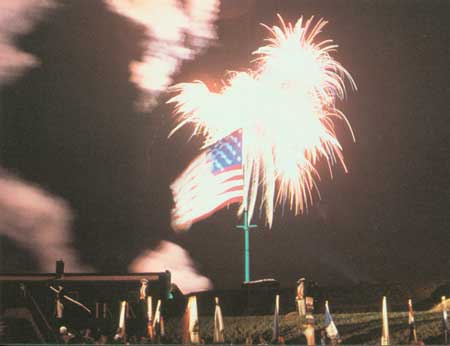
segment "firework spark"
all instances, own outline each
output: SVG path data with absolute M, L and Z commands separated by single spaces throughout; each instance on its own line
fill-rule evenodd
M 316 181 L 320 178 L 315 166 L 319 159 L 326 159 L 330 172 L 333 165 L 340 163 L 346 172 L 341 145 L 336 137 L 333 119 L 343 119 L 349 125 L 343 113 L 336 108 L 336 101 L 346 96 L 345 80 L 356 90 L 356 85 L 347 70 L 330 55 L 338 48 L 331 40 L 315 41 L 327 22 L 322 19 L 316 22 L 311 18 L 305 21 L 301 17 L 294 26 L 280 18 L 281 26 L 266 27 L 270 33 L 267 44 L 254 52 L 256 67 L 251 71 L 230 73 L 220 93 L 211 92 L 205 84 L 199 81 L 172 86 L 172 91 L 177 93 L 167 102 L 175 104 L 178 123 L 173 132 L 186 125 L 193 125 L 193 135 L 204 136 L 204 147 L 208 147 L 238 129 L 243 129 L 243 159 L 245 170 L 245 182 L 244 199 L 240 211 L 247 206 L 250 218 L 254 211 L 258 193 L 261 193 L 261 206 L 265 211 L 266 221 L 271 227 L 275 205 L 286 205 L 296 213 L 304 212 L 313 201 L 313 191 L 318 192 Z

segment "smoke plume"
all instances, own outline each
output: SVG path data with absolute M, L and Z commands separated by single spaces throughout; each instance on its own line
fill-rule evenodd
M 30 32 L 34 24 L 43 16 L 47 9 L 53 6 L 54 2 L 50 0 L 8 0 L 4 1 L 0 1 L 0 86 L 13 80 L 27 69 L 32 67 L 38 64 L 38 60 L 32 55 L 19 50 L 15 45 L 15 41 L 18 36 Z
M 106 0 L 111 9 L 123 15 L 144 26 L 147 32 L 151 37 L 146 46 L 144 55 L 141 61 L 134 61 L 130 64 L 131 80 L 139 86 L 144 92 L 142 99 L 143 106 L 150 107 L 155 106 L 157 96 L 172 83 L 172 75 L 178 71 L 183 60 L 192 59 L 206 48 L 216 37 L 216 32 L 214 24 L 219 12 L 219 0 L 185 0 L 183 5 L 179 0 Z
M 131 272 L 159 272 L 169 270 L 172 276 L 172 280 L 179 288 L 185 294 L 207 290 L 212 288 L 212 284 L 209 279 L 198 274 L 195 269 L 188 252 L 181 247 L 173 243 L 166 241 L 162 241 L 156 249 L 148 251 L 144 253 L 133 261 L 129 268 Z
M 38 260 L 39 269 L 48 272 L 54 272 L 56 260 L 64 259 L 66 271 L 77 272 L 90 270 L 81 265 L 76 253 L 71 244 L 71 235 L 69 227 L 72 216 L 68 206 L 63 200 L 51 195 L 39 187 L 23 181 L 7 173 L 0 168 L 0 234 L 13 240 L 20 246 L 32 252 Z

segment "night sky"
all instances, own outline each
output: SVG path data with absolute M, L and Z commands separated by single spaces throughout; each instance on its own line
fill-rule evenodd
M 450 1 L 411 1 L 264 1 L 233 9 L 239 1 L 228 1 L 217 24 L 219 38 L 203 55 L 185 63 L 174 77 L 174 83 L 200 79 L 210 84 L 219 83 L 225 71 L 250 68 L 250 53 L 260 46 L 267 32 L 258 23 L 277 24 L 276 12 L 292 22 L 302 16 L 328 19 L 323 37 L 331 37 L 339 46 L 336 58 L 350 71 L 358 87 L 358 92 L 349 91 L 347 99 L 338 105 L 348 117 L 356 136 L 356 144 L 342 122 L 337 129 L 350 173 L 336 166 L 332 181 L 325 167 L 320 166 L 322 181 L 318 184 L 322 197 L 304 216 L 295 216 L 290 212 L 277 210 L 272 230 L 264 226 L 263 220 L 253 219 L 261 225 L 251 236 L 251 279 L 276 278 L 285 286 L 292 286 L 300 276 L 306 275 L 324 284 L 345 284 L 350 282 L 429 280 L 447 278 L 450 265 L 449 207 L 450 189 L 450 128 L 448 124 L 450 92 Z M 129 62 L 142 56 L 142 41 L 149 39 L 140 26 L 111 11 L 100 1 L 66 1 L 38 24 L 30 34 L 20 37 L 19 46 L 39 58 L 41 64 L 1 90 L 1 165 L 24 179 L 37 184 L 68 202 L 73 212 L 74 245 L 83 261 L 101 272 L 126 271 L 129 264 L 144 250 L 154 248 L 162 239 L 177 243 L 189 251 L 200 273 L 210 278 L 216 288 L 238 287 L 243 280 L 243 234 L 237 229 L 236 207 L 232 206 L 195 225 L 187 233 L 175 234 L 170 227 L 171 194 L 168 186 L 198 153 L 200 141 L 190 139 L 187 129 L 167 138 L 174 123 L 171 107 L 164 104 L 169 95 L 162 93 L 158 106 L 151 111 L 142 111 L 135 106 L 141 92 L 129 79 Z M 36 270 L 28 253 L 2 236 L 2 270 Z

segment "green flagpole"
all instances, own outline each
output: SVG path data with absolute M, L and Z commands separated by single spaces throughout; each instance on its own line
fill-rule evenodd
M 244 132 L 242 129 L 242 139 L 241 143 L 242 151 L 242 162 L 244 181 L 244 189 L 243 202 L 244 206 L 243 217 L 243 221 L 242 225 L 235 226 L 238 228 L 243 229 L 244 233 L 244 282 L 250 282 L 250 245 L 249 247 L 250 239 L 249 230 L 258 226 L 249 224 L 248 216 L 247 199 L 247 192 L 245 188 L 247 185 L 248 176 L 245 174 L 249 174 L 245 170 L 246 155 L 244 141 Z
M 248 213 L 247 209 L 244 209 L 243 220 L 243 224 L 241 225 L 235 226 L 238 228 L 243 229 L 244 233 L 244 271 L 245 275 L 244 278 L 244 282 L 249 282 L 250 280 L 250 250 L 249 246 L 250 240 L 249 230 L 252 228 L 256 228 L 258 226 L 256 225 L 252 225 L 248 223 Z

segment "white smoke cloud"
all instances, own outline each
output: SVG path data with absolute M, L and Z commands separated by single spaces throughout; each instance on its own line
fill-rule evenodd
M 129 268 L 131 272 L 159 272 L 169 270 L 172 276 L 172 280 L 179 288 L 185 294 L 207 290 L 212 288 L 212 284 L 209 279 L 198 274 L 195 269 L 188 252 L 181 247 L 173 243 L 166 241 L 162 241 L 156 249 L 148 251 L 144 253 L 133 261 Z
M 55 3 L 51 0 L 5 0 L 0 2 L 0 86 L 13 80 L 27 69 L 33 67 L 39 63 L 37 59 L 32 55 L 19 50 L 14 43 L 18 36 L 30 32 L 33 26 L 44 14 L 48 8 L 52 7 Z
M 217 37 L 214 23 L 218 16 L 220 0 L 186 0 L 184 6 L 177 0 L 106 0 L 111 9 L 143 25 L 151 37 L 147 45 L 142 61 L 134 61 L 130 64 L 131 80 L 139 86 L 147 94 L 148 98 L 142 101 L 144 106 L 151 107 L 155 105 L 157 96 L 171 84 L 173 74 L 178 71 L 183 60 L 192 59 L 212 42 Z
M 63 200 L 51 195 L 39 187 L 23 181 L 7 173 L 0 168 L 0 235 L 8 237 L 14 241 L 20 246 L 29 250 L 35 255 L 38 261 L 39 269 L 48 272 L 54 272 L 56 260 L 63 259 L 65 263 L 65 271 L 70 272 L 81 272 L 90 270 L 81 264 L 71 244 L 72 239 L 69 227 L 72 216 L 69 208 Z

